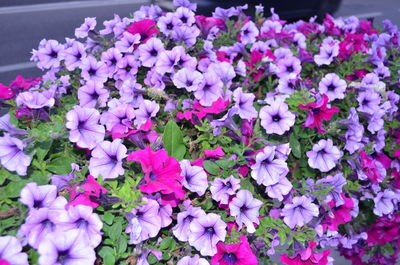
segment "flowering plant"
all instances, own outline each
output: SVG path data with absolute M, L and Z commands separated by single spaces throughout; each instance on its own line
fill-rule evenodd
M 400 250 L 400 166 L 399 91 L 400 57 L 399 30 L 387 20 L 382 30 L 373 29 L 371 21 L 361 21 L 354 17 L 336 19 L 328 15 L 320 25 L 314 20 L 287 23 L 271 10 L 272 16 L 264 19 L 262 6 L 257 6 L 254 20 L 244 14 L 247 6 L 216 9 L 211 18 L 195 14 L 196 5 L 184 0 L 175 0 L 176 11 L 164 13 L 158 6 L 143 6 L 129 18 L 113 17 L 98 32 L 96 18 L 87 18 L 75 32 L 76 39 L 67 38 L 65 43 L 43 39 L 31 58 L 46 73 L 38 79 L 18 77 L 9 85 L 0 85 L 0 163 L 0 264 L 94 264 L 189 264 L 236 265 L 272 264 L 270 259 L 278 251 L 282 264 L 334 264 L 329 248 L 336 248 L 342 256 L 356 264 L 395 264 Z

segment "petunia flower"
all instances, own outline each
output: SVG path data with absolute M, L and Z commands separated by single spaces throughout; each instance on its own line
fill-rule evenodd
M 142 19 L 144 20 L 134 22 L 130 25 L 127 27 L 126 31 L 132 34 L 132 35 L 139 34 L 140 36 L 140 40 L 141 42 L 145 42 L 158 33 L 158 29 L 155 27 L 156 25 L 154 21 L 150 19 Z
M 182 258 L 178 261 L 177 265 L 209 265 L 209 263 L 206 259 L 202 258 L 197 254 L 192 257 L 188 256 L 186 256 Z
M 330 101 L 332 101 L 336 99 L 343 99 L 345 96 L 345 94 L 347 86 L 346 81 L 340 78 L 337 74 L 333 73 L 329 73 L 324 76 L 319 83 L 319 92 L 322 94 L 326 94 L 328 97 Z
M 118 69 L 117 65 L 120 60 L 121 60 L 123 56 L 121 52 L 121 51 L 116 48 L 113 47 L 105 51 L 101 54 L 101 60 L 104 61 L 107 67 L 109 77 L 113 77 L 113 76 Z
M 134 122 L 135 126 L 140 126 L 146 123 L 147 121 L 156 116 L 160 109 L 160 108 L 159 104 L 154 101 L 151 101 L 146 99 L 141 102 L 139 108 L 134 111 L 135 113 L 136 118 Z
M 80 104 L 81 107 L 89 108 L 104 107 L 105 107 L 109 96 L 109 92 L 106 88 L 105 90 L 102 83 L 97 81 L 88 81 L 85 85 L 79 88 L 77 94 Z
M 240 190 L 232 200 L 229 204 L 230 214 L 236 218 L 236 223 L 238 224 L 238 228 L 241 229 L 243 224 L 245 224 L 247 228 L 247 233 L 253 233 L 256 231 L 253 223 L 259 224 L 259 211 L 263 203 L 259 200 L 254 198 L 252 194 L 247 190 Z
M 125 53 L 132 53 L 133 51 L 140 42 L 140 40 L 141 36 L 138 34 L 133 35 L 127 32 L 123 32 L 122 36 L 115 44 L 115 48 L 119 50 L 120 52 Z
M 341 206 L 341 205 L 345 203 L 344 199 L 342 195 L 342 191 L 343 187 L 347 184 L 347 182 L 342 173 L 338 173 L 333 176 L 329 175 L 324 178 L 316 180 L 316 184 L 322 185 L 323 188 L 329 188 L 330 190 L 327 197 L 327 201 L 334 201 L 335 203 L 335 207 Z
M 214 102 L 223 96 L 223 83 L 219 77 L 213 72 L 210 71 L 203 74 L 203 78 L 204 77 L 202 82 L 194 93 L 195 98 L 199 101 L 201 105 L 207 107 L 212 106 L 213 102 Z
M 153 67 L 157 61 L 158 57 L 159 54 L 165 50 L 164 45 L 160 39 L 156 38 L 150 38 L 147 42 L 140 45 L 139 45 L 138 49 L 139 53 L 139 59 L 142 63 L 143 66 L 148 67 Z
M 53 185 L 45 185 L 37 186 L 37 184 L 33 182 L 27 183 L 20 193 L 20 202 L 27 206 L 30 210 L 34 209 L 36 210 L 45 207 L 49 207 L 53 202 L 56 198 L 57 194 L 57 187 Z
M 173 79 L 172 79 L 175 86 L 179 88 L 185 88 L 188 92 L 192 92 L 197 90 L 200 85 L 203 81 L 203 76 L 200 72 L 196 71 L 194 71 L 184 68 L 182 68 L 174 74 Z
M 315 102 L 311 102 L 305 105 L 299 104 L 299 108 L 306 110 L 308 110 L 308 116 L 303 126 L 311 128 L 317 128 L 318 132 L 320 133 L 324 133 L 325 131 L 323 127 L 322 126 L 322 121 L 324 120 L 329 121 L 334 113 L 338 113 L 339 109 L 335 106 L 330 108 L 327 105 L 329 99 L 327 95 L 323 94 L 321 98 Z
M 233 96 L 235 101 L 235 104 L 233 108 L 235 108 L 238 110 L 237 114 L 243 119 L 251 120 L 255 118 L 257 118 L 258 114 L 253 104 L 254 104 L 255 95 L 252 93 L 245 93 L 243 92 L 241 87 L 239 87 L 233 92 Z
M 54 94 L 51 90 L 46 90 L 42 92 L 38 91 L 31 91 L 23 92 L 17 95 L 16 102 L 18 106 L 23 105 L 31 109 L 40 109 L 45 107 L 49 107 L 49 108 L 53 107 L 55 103 Z
M 351 212 L 355 206 L 353 200 L 350 198 L 346 197 L 344 193 L 341 194 L 341 199 L 343 202 L 340 206 L 336 206 L 336 201 L 333 199 L 327 203 L 328 205 L 331 209 L 331 215 L 326 215 L 324 220 L 323 220 L 321 224 L 325 230 L 328 229 L 331 231 L 338 231 L 338 226 L 342 224 L 344 224 L 352 220 Z
M 93 149 L 91 153 L 92 157 L 90 158 L 89 165 L 89 170 L 91 175 L 95 177 L 99 177 L 101 175 L 103 179 L 114 179 L 121 175 L 123 175 L 125 171 L 122 165 L 122 161 L 127 155 L 127 149 L 122 143 L 121 139 L 117 139 L 111 142 L 105 141 L 100 143 Z
M 396 207 L 396 206 L 400 200 L 400 195 L 392 191 L 392 190 L 387 189 L 382 192 L 379 192 L 375 198 L 373 199 L 375 205 L 373 211 L 377 216 L 381 216 L 391 214 L 393 213 Z
M 307 265 L 309 264 L 328 265 L 330 250 L 325 250 L 324 252 L 320 253 L 314 253 L 314 248 L 318 245 L 313 241 L 309 243 L 308 248 L 302 251 L 299 251 L 295 256 L 291 257 L 288 256 L 288 254 L 281 254 L 280 259 L 284 264 L 289 265 Z
M 79 205 L 86 205 L 95 208 L 99 206 L 99 200 L 102 195 L 106 194 L 107 191 L 104 187 L 100 186 L 93 176 L 89 175 L 85 181 L 80 185 L 76 185 L 68 189 L 70 195 L 69 204 L 74 206 Z
M 196 219 L 192 221 L 190 225 L 189 244 L 194 247 L 204 256 L 212 256 L 217 253 L 217 248 L 216 246 L 219 241 L 224 241 L 226 234 L 226 228 L 227 226 L 225 222 L 221 220 L 221 217 L 213 213 L 208 213 L 210 214 L 203 215 Z
M 312 199 L 304 195 L 300 197 L 294 197 L 292 203 L 288 204 L 285 204 L 281 214 L 284 218 L 283 219 L 285 223 L 292 229 L 297 225 L 301 227 L 311 221 L 313 217 L 317 217 L 319 214 L 318 206 L 312 203 Z
M 175 237 L 179 240 L 184 242 L 188 241 L 190 233 L 188 233 L 192 221 L 206 214 L 205 213 L 200 207 L 194 207 L 190 205 L 190 206 L 187 207 L 185 211 L 182 211 L 177 214 L 177 223 L 172 229 L 172 231 Z
M 27 169 L 31 162 L 31 157 L 27 155 L 23 152 L 24 148 L 24 143 L 17 138 L 12 137 L 6 132 L 0 139 L 0 162 L 4 168 L 10 171 L 15 171 L 19 175 L 23 176 L 27 174 Z
M 280 201 L 283 201 L 284 197 L 282 196 L 286 196 L 292 190 L 293 186 L 291 182 L 285 177 L 281 177 L 277 183 L 270 185 L 266 186 L 266 190 L 265 191 L 268 195 L 269 197 L 277 199 Z
M 128 155 L 128 161 L 134 161 L 140 163 L 144 173 L 143 184 L 140 185 L 140 190 L 145 193 L 151 193 L 160 192 L 165 195 L 173 193 L 177 199 L 184 199 L 185 194 L 180 183 L 182 181 L 181 170 L 179 163 L 175 158 L 169 156 L 164 149 L 159 150 L 155 152 L 151 150 L 151 146 L 147 146 L 146 149 L 136 151 Z
M 322 139 L 314 145 L 312 150 L 307 152 L 308 162 L 309 166 L 316 169 L 320 170 L 322 172 L 327 172 L 334 168 L 339 160 L 343 156 L 343 152 L 339 150 L 339 148 L 333 145 L 333 141 L 330 139 L 326 140 Z
M 111 133 L 113 139 L 121 138 L 128 134 L 129 130 L 133 129 L 133 120 L 135 117 L 135 113 L 134 109 L 131 105 L 125 104 L 119 104 L 108 108 L 108 111 L 103 111 L 100 118 L 100 123 L 105 125 L 107 130 Z
M 259 114 L 261 121 L 261 126 L 265 129 L 268 134 L 274 134 L 282 135 L 286 132 L 290 130 L 290 128 L 294 125 L 295 121 L 295 115 L 289 111 L 288 105 L 284 102 L 284 98 L 277 98 L 269 101 L 270 105 L 262 107 Z
M 91 31 L 93 31 L 96 26 L 97 22 L 95 17 L 88 17 L 86 18 L 85 18 L 84 22 L 80 27 L 75 29 L 75 36 L 78 38 L 84 38 L 88 37 L 88 33 Z
M 192 192 L 196 192 L 199 196 L 205 195 L 204 194 L 208 187 L 207 173 L 204 170 L 204 169 L 198 166 L 192 166 L 189 160 L 183 160 L 180 162 L 181 174 L 182 178 L 183 176 L 182 184 L 183 186 Z
M 202 15 L 196 15 L 195 17 L 196 23 L 200 30 L 204 39 L 207 39 L 207 37 L 209 34 L 212 28 L 215 27 L 220 29 L 224 29 L 226 27 L 225 22 L 223 19 L 212 17 L 206 17 Z
M 0 98 L 6 100 L 12 99 L 15 95 L 12 89 L 8 86 L 6 86 L 0 83 Z
M 235 194 L 236 192 L 240 187 L 240 180 L 231 176 L 225 179 L 217 178 L 214 179 L 214 180 L 211 184 L 210 190 L 212 195 L 212 198 L 216 201 L 221 203 L 222 204 L 228 204 L 229 200 L 229 197 Z
M 259 31 L 257 27 L 254 22 L 250 21 L 247 21 L 243 26 L 240 31 L 240 41 L 244 44 L 254 43 L 259 34 Z
M 108 72 L 107 67 L 105 63 L 101 61 L 98 61 L 94 56 L 90 55 L 85 58 L 82 59 L 82 64 L 78 67 L 82 70 L 81 75 L 82 76 L 84 80 L 89 81 L 91 80 L 103 83 L 107 80 L 108 76 Z
M 20 242 L 16 237 L 10 236 L 4 236 L 0 237 L 0 264 L 3 265 L 29 265 L 28 261 L 28 257 L 26 253 L 20 252 L 22 251 L 22 247 Z
M 217 245 L 217 253 L 212 257 L 211 261 L 211 265 L 258 265 L 257 259 L 250 246 L 249 242 L 245 236 L 241 235 L 239 243 L 227 244 L 220 242 Z

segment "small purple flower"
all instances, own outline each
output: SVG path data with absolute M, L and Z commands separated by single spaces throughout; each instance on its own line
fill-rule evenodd
M 164 16 L 161 16 L 158 21 L 157 24 L 157 26 L 164 35 L 168 36 L 175 30 L 177 26 L 181 24 L 180 20 L 178 19 L 174 13 L 168 13 Z
M 254 43 L 259 34 L 259 31 L 257 27 L 254 22 L 250 21 L 246 22 L 241 29 L 240 34 L 240 40 L 243 44 L 247 44 Z
M 302 69 L 301 65 L 301 61 L 297 58 L 293 56 L 289 57 L 287 57 L 282 59 L 278 61 L 277 66 L 276 73 L 279 78 L 292 79 L 296 79 L 300 73 Z
M 331 188 L 326 199 L 327 202 L 333 200 L 335 201 L 335 205 L 336 207 L 340 206 L 344 204 L 344 200 L 342 196 L 341 196 L 343 187 L 347 184 L 347 182 L 342 173 L 338 173 L 333 176 L 330 175 L 324 178 L 317 180 L 316 184 L 322 185 L 322 188 Z
M 271 134 L 276 133 L 274 134 L 282 135 L 286 132 L 290 130 L 290 128 L 294 125 L 295 121 L 295 115 L 289 111 L 288 105 L 284 102 L 284 98 L 280 97 L 270 101 L 270 106 L 265 106 L 261 109 L 259 114 L 261 121 L 261 125 L 266 131 L 266 133 Z
M 18 175 L 25 176 L 27 171 L 27 169 L 31 162 L 31 158 L 23 152 L 24 146 L 23 142 L 16 138 L 12 137 L 6 132 L 3 137 L 0 137 L 0 160 L 3 167 L 8 170 L 17 172 Z
M 204 256 L 212 256 L 218 252 L 216 246 L 219 241 L 224 241 L 226 234 L 226 223 L 221 220 L 221 217 L 213 213 L 208 213 L 210 214 L 203 215 L 198 218 L 193 220 L 190 225 L 189 244 L 197 249 Z
M 205 212 L 199 207 L 192 207 L 191 205 L 184 211 L 182 211 L 177 214 L 177 223 L 172 229 L 172 231 L 175 237 L 179 240 L 184 242 L 188 241 L 190 233 L 189 234 L 190 229 L 190 225 L 192 221 L 200 217 L 205 215 Z
M 173 5 L 177 7 L 185 7 L 193 11 L 196 11 L 197 7 L 197 3 L 192 3 L 188 0 L 173 0 Z
M 162 75 L 166 73 L 173 73 L 175 68 L 180 60 L 181 56 L 181 49 L 178 49 L 179 46 L 175 46 L 172 50 L 166 50 L 162 51 L 158 54 L 158 58 L 155 65 L 155 69 L 158 73 Z
M 207 175 L 203 168 L 202 168 L 198 166 L 193 166 L 191 165 L 189 160 L 183 160 L 180 162 L 180 166 L 182 170 L 181 173 L 182 178 L 183 176 L 183 180 L 181 181 L 183 186 L 192 192 L 196 192 L 199 196 L 205 195 L 204 194 L 208 187 L 208 184 Z
M 373 115 L 379 108 L 379 105 L 381 101 L 381 98 L 379 94 L 372 89 L 367 90 L 369 91 L 361 92 L 359 93 L 357 99 L 359 106 L 357 109 L 358 111 L 366 113 Z
M 172 210 L 173 212 L 171 205 L 167 204 L 165 205 L 159 205 L 159 214 L 158 212 L 161 222 L 161 228 L 163 228 L 169 226 L 172 222 Z M 159 201 L 161 201 L 160 198 Z
M 80 239 L 78 230 L 73 230 L 66 233 L 61 231 L 57 231 L 49 235 L 39 246 L 38 252 L 40 256 L 39 259 L 39 264 L 44 265 L 58 265 L 67 264 L 82 265 L 95 264 L 96 256 L 95 252 L 91 246 Z
M 20 202 L 27 206 L 31 210 L 35 209 L 36 210 L 45 207 L 49 207 L 53 203 L 56 198 L 57 194 L 57 187 L 53 185 L 46 185 L 38 186 L 33 182 L 31 183 L 27 183 L 21 191 L 20 196 Z
M 112 132 L 121 133 L 119 134 L 127 133 L 129 129 L 133 129 L 132 125 L 135 114 L 134 109 L 131 105 L 125 104 L 120 104 L 113 107 L 109 107 L 108 111 L 102 112 L 100 120 L 100 123 L 105 125 L 107 130 Z
M 125 55 L 122 59 L 117 62 L 117 71 L 114 76 L 115 79 L 119 79 L 124 81 L 131 80 L 135 77 L 138 69 L 139 63 L 136 56 L 132 55 Z
M 348 124 L 348 128 L 345 134 L 346 144 L 344 148 L 351 154 L 352 154 L 356 151 L 361 149 L 364 145 L 363 141 L 364 135 L 364 127 L 363 125 L 359 123 L 359 118 L 356 110 L 352 107 L 351 109 L 350 107 L 350 113 L 347 121 L 344 122 L 344 124 Z
M 131 53 L 134 51 L 135 47 L 135 45 L 140 43 L 141 36 L 138 34 L 132 35 L 132 34 L 128 32 L 124 32 L 122 38 L 119 39 L 115 44 L 115 48 L 119 50 L 122 53 Z
M 185 25 L 178 25 L 171 34 L 172 39 L 176 42 L 179 43 L 184 43 L 187 47 L 191 47 L 195 45 L 197 40 L 197 38 L 200 34 L 200 30 L 196 27 L 192 27 Z
M 55 102 L 54 95 L 53 91 L 49 90 L 45 90 L 47 91 L 31 91 L 23 92 L 17 95 L 16 102 L 18 106 L 22 105 L 26 106 L 31 109 L 40 109 L 45 107 L 49 107 L 50 108 L 54 106 Z
M 10 114 L 8 113 L 0 117 L 0 130 L 2 130 L 6 132 L 11 136 L 17 136 L 21 135 L 22 136 L 27 134 L 27 132 L 23 130 L 15 128 L 15 126 L 11 123 L 10 118 Z
M 314 58 L 315 63 L 320 66 L 323 65 L 330 65 L 335 57 L 339 55 L 339 43 L 341 43 L 337 40 L 335 40 L 330 36 L 326 38 L 325 38 L 322 43 L 321 45 L 319 54 L 315 55 Z
M 308 159 L 308 163 L 311 168 L 317 169 L 323 172 L 327 172 L 335 167 L 339 159 L 343 156 L 343 152 L 339 150 L 339 148 L 333 145 L 332 139 L 325 140 L 321 139 L 318 143 L 314 145 L 312 150 L 307 152 Z
M 238 228 L 241 229 L 243 224 L 245 224 L 247 228 L 247 233 L 253 233 L 256 231 L 253 223 L 259 224 L 259 210 L 263 203 L 259 200 L 252 197 L 254 196 L 247 190 L 240 190 L 229 204 L 230 214 L 236 218 L 236 223 L 238 224 Z
M 28 261 L 28 257 L 26 253 L 20 252 L 22 251 L 22 247 L 20 242 L 16 237 L 10 236 L 2 236 L 4 237 L 0 237 L 0 264 L 9 265 L 29 265 Z
M 114 76 L 113 75 L 117 70 L 117 64 L 122 58 L 122 53 L 116 48 L 110 48 L 102 53 L 101 58 L 102 61 L 105 62 L 106 66 L 107 66 L 109 78 L 110 77 Z
M 219 77 L 213 72 L 207 72 L 202 76 L 204 77 L 203 81 L 199 86 L 197 90 L 194 93 L 195 98 L 199 100 L 200 104 L 204 106 L 211 106 L 213 102 L 217 100 L 221 97 L 223 96 L 223 83 Z
M 83 108 L 79 106 L 75 106 L 73 109 L 66 114 L 66 120 L 67 118 L 66 126 L 70 131 L 69 140 L 74 143 L 76 143 L 79 147 L 84 148 L 93 149 L 99 142 L 103 141 L 105 133 L 104 126 L 98 124 L 99 119 L 100 115 L 96 109 L 92 108 Z
M 180 20 L 181 24 L 186 24 L 184 25 L 191 26 L 194 22 L 195 24 L 195 16 L 194 12 L 190 9 L 186 7 L 181 6 L 179 7 L 178 7 L 174 14 L 179 20 Z
M 72 71 L 81 66 L 82 60 L 83 59 L 87 57 L 87 52 L 86 54 L 85 48 L 83 44 L 77 41 L 75 41 L 71 46 L 63 51 L 62 56 L 63 54 L 64 61 L 66 68 L 70 71 Z
M 233 92 L 233 96 L 235 101 L 234 109 L 235 107 L 238 111 L 238 115 L 243 119 L 251 120 L 255 118 L 257 118 L 258 114 L 253 104 L 254 104 L 255 95 L 252 93 L 243 93 L 242 88 L 240 87 Z
M 127 149 L 122 143 L 121 139 L 117 139 L 111 142 L 105 141 L 100 143 L 92 150 L 91 154 L 92 156 L 89 162 L 89 167 L 90 174 L 96 178 L 100 176 L 104 179 L 114 179 L 121 175 L 125 172 L 122 166 L 122 161 L 127 155 Z
M 233 177 L 234 176 L 229 176 L 231 177 L 225 179 L 217 178 L 211 183 L 211 185 L 210 190 L 212 194 L 212 198 L 216 201 L 222 204 L 228 204 L 229 200 L 229 197 L 235 194 L 236 192 L 240 187 L 240 180 Z
M 261 152 L 256 155 L 256 163 L 251 166 L 251 174 L 252 178 L 256 180 L 258 184 L 262 184 L 265 186 L 269 186 L 278 183 L 281 178 L 286 176 L 289 171 L 287 164 L 283 159 L 276 157 L 276 147 L 268 146 Z
M 139 209 L 133 209 L 127 216 L 129 224 L 126 229 L 125 232 L 130 234 L 130 244 L 138 244 L 143 241 L 150 238 L 155 237 L 161 229 L 161 219 L 159 215 L 159 204 L 154 199 L 142 198 L 146 203 L 140 206 Z
M 202 258 L 197 254 L 196 255 L 192 257 L 188 256 L 186 256 L 182 258 L 178 261 L 177 265 L 209 265 L 209 263 L 206 259 Z
M 136 117 L 135 122 L 134 122 L 136 126 L 139 126 L 145 123 L 150 119 L 156 116 L 160 108 L 159 104 L 158 104 L 154 101 L 147 100 L 143 100 L 140 105 L 138 109 L 135 110 L 135 113 Z
M 138 47 L 139 55 L 139 59 L 142 63 L 143 66 L 148 67 L 153 67 L 157 61 L 158 57 L 158 56 L 161 52 L 165 51 L 164 46 L 161 40 L 157 38 L 150 38 L 146 43 L 142 44 Z
M 174 85 L 178 88 L 185 88 L 188 92 L 192 92 L 197 90 L 200 85 L 203 81 L 203 76 L 200 72 L 196 71 L 192 71 L 188 69 L 184 68 L 183 68 L 174 74 L 172 81 L 173 80 Z
M 284 218 L 284 222 L 292 229 L 297 225 L 301 227 L 311 221 L 313 217 L 317 217 L 319 214 L 318 206 L 313 203 L 311 199 L 303 195 L 304 196 L 298 197 L 294 197 L 291 204 L 285 204 L 281 214 Z
M 39 51 L 34 52 L 33 57 L 38 61 L 37 65 L 40 69 L 44 69 L 57 68 L 60 66 L 60 63 L 63 51 L 64 48 L 62 44 L 55 40 L 44 40 L 44 43 L 41 42 L 41 47 L 37 50 Z
M 75 36 L 78 38 L 85 38 L 87 37 L 89 32 L 94 30 L 94 29 L 96 26 L 97 22 L 95 17 L 88 17 L 86 18 L 85 18 L 84 22 L 80 27 L 75 29 Z
M 346 81 L 342 79 L 337 75 L 334 73 L 330 73 L 326 75 L 321 80 L 319 83 L 319 90 L 321 94 L 326 94 L 328 97 L 330 101 L 332 101 L 336 99 L 343 99 L 345 96 L 346 89 L 347 85 L 346 86 Z
M 109 92 L 106 88 L 105 90 L 103 83 L 95 81 L 88 81 L 85 85 L 79 88 L 77 93 L 80 104 L 81 107 L 90 108 L 94 108 L 97 106 L 101 107 L 105 107 L 108 99 L 109 97 Z
M 375 204 L 374 209 L 373 211 L 375 215 L 381 216 L 389 214 L 392 214 L 395 209 L 395 204 L 396 206 L 400 199 L 400 196 L 391 190 L 386 189 L 382 192 L 379 192 L 375 198 L 373 199 Z
M 107 80 L 108 76 L 108 71 L 107 67 L 104 62 L 100 61 L 99 61 L 94 57 L 90 55 L 87 57 L 82 59 L 82 64 L 81 62 L 80 69 L 82 70 L 81 75 L 82 76 L 84 80 L 89 81 L 91 80 L 96 81 L 103 83 Z
M 278 182 L 272 185 L 266 186 L 266 191 L 269 197 L 277 199 L 280 201 L 283 201 L 284 197 L 283 196 L 287 195 L 291 191 L 293 186 L 291 182 L 285 177 L 281 177 Z

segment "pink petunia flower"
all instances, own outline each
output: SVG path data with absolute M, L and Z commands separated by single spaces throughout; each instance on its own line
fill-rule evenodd
M 328 263 L 328 257 L 330 253 L 330 250 L 327 250 L 321 253 L 314 253 L 314 248 L 318 245 L 314 242 L 310 242 L 308 248 L 304 250 L 299 252 L 293 257 L 289 257 L 287 253 L 280 255 L 280 259 L 284 264 L 289 265 L 310 265 L 314 264 L 323 265 L 327 265 Z
M 135 22 L 134 22 L 129 26 L 128 27 L 126 31 L 132 34 L 132 35 L 139 34 L 140 34 L 141 39 L 140 40 L 141 42 L 145 42 L 153 36 L 159 32 L 154 21 L 150 19 L 143 19 L 143 20 Z
M 251 249 L 248 241 L 245 236 L 240 236 L 240 242 L 232 244 L 225 244 L 222 242 L 217 243 L 217 253 L 213 256 L 211 261 L 211 265 L 257 265 L 258 263 L 257 259 Z
M 322 225 L 325 231 L 328 227 L 330 231 L 338 231 L 338 226 L 342 224 L 344 224 L 352 220 L 351 212 L 354 207 L 354 203 L 352 199 L 346 197 L 342 192 L 341 196 L 345 203 L 337 207 L 335 207 L 336 203 L 334 199 L 327 203 L 328 205 L 331 209 L 333 216 L 333 217 L 326 215 L 324 220 L 322 223 Z
M 70 196 L 70 200 L 68 204 L 73 206 L 80 205 L 85 205 L 90 206 L 94 208 L 98 207 L 100 205 L 98 199 L 101 195 L 106 193 L 108 191 L 104 187 L 100 186 L 93 176 L 89 175 L 86 180 L 82 185 L 76 185 L 69 189 Z

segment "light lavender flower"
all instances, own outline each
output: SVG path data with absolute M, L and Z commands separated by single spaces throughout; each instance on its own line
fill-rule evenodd
M 28 261 L 28 257 L 26 253 L 20 252 L 22 251 L 22 247 L 20 242 L 16 237 L 10 236 L 4 236 L 0 237 L 0 264 L 5 265 L 29 265 Z
M 223 83 L 219 77 L 213 72 L 207 72 L 203 74 L 203 78 L 204 77 L 203 81 L 194 93 L 195 98 L 199 100 L 200 104 L 204 106 L 211 106 L 213 102 L 217 100 L 221 97 L 223 96 Z
M 88 37 L 88 33 L 91 31 L 93 31 L 96 26 L 97 22 L 95 17 L 88 17 L 86 18 L 85 18 L 84 22 L 80 27 L 75 29 L 75 36 L 78 38 L 84 38 Z
M 128 32 L 124 32 L 122 36 L 115 44 L 115 48 L 119 50 L 122 53 L 132 53 L 135 48 L 135 45 L 140 43 L 141 36 L 138 34 L 132 35 L 132 34 Z
M 393 213 L 395 209 L 395 207 L 399 201 L 400 200 L 400 196 L 391 190 L 387 189 L 382 192 L 379 192 L 375 198 L 373 199 L 375 204 L 374 209 L 373 211 L 375 215 L 381 216 Z
M 289 111 L 288 105 L 284 102 L 284 98 L 280 97 L 277 97 L 273 100 L 269 101 L 270 106 L 265 106 L 261 109 L 259 114 L 261 121 L 261 125 L 266 131 L 269 134 L 276 133 L 274 134 L 283 135 L 287 130 L 288 132 L 295 122 L 295 115 Z
M 212 198 L 216 201 L 221 203 L 222 204 L 228 204 L 229 200 L 229 197 L 235 194 L 236 192 L 240 187 L 240 180 L 235 178 L 231 176 L 225 179 L 217 178 L 211 183 L 211 185 L 210 190 L 212 194 Z
M 357 99 L 359 106 L 357 109 L 358 111 L 366 113 L 373 115 L 378 109 L 379 111 L 379 105 L 381 101 L 381 98 L 379 94 L 372 89 L 367 90 L 369 91 L 361 92 L 359 93 Z
M 244 24 L 240 31 L 240 41 L 244 44 L 254 43 L 259 34 L 259 31 L 257 27 L 254 22 L 250 21 L 248 21 L 248 22 Z
M 164 46 L 161 40 L 157 38 L 150 38 L 147 42 L 142 44 L 138 47 L 139 55 L 139 59 L 142 63 L 143 66 L 148 67 L 153 67 L 157 61 L 158 57 L 159 54 L 165 50 Z
M 98 105 L 100 107 L 105 107 L 108 99 L 109 97 L 109 92 L 106 88 L 105 90 L 103 83 L 96 81 L 91 80 L 91 81 L 86 82 L 86 84 L 78 89 L 78 93 L 77 94 L 80 104 L 81 107 L 88 108 L 94 108 Z
M 245 224 L 247 228 L 247 233 L 252 233 L 256 232 L 254 224 L 259 224 L 259 211 L 263 203 L 259 200 L 254 198 L 251 192 L 247 190 L 240 190 L 229 204 L 230 214 L 236 218 L 236 223 L 238 224 L 238 228 L 241 229 L 243 224 Z
M 116 48 L 113 47 L 103 52 L 101 56 L 101 61 L 105 62 L 106 65 L 108 70 L 108 75 L 110 78 L 114 76 L 113 75 L 117 70 L 117 65 L 118 63 L 122 58 L 123 57 L 121 52 Z
M 0 139 L 0 162 L 4 168 L 10 171 L 15 171 L 19 175 L 25 176 L 27 172 L 27 169 L 31 162 L 31 157 L 27 155 L 23 152 L 24 148 L 24 143 L 17 138 L 12 137 L 6 132 Z
M 190 235 L 189 230 L 190 232 L 190 225 L 192 221 L 200 217 L 205 215 L 205 212 L 199 207 L 192 207 L 191 205 L 187 207 L 185 211 L 181 211 L 181 212 L 177 214 L 177 223 L 172 229 L 172 231 L 175 237 L 179 240 L 184 242 L 188 241 Z
M 296 79 L 300 73 L 302 69 L 301 65 L 301 61 L 297 58 L 293 56 L 291 57 L 287 57 L 282 59 L 277 62 L 276 73 L 279 78 Z
M 11 136 L 27 135 L 26 134 L 28 133 L 25 131 L 20 129 L 14 128 L 16 127 L 12 124 L 10 119 L 11 117 L 9 113 L 6 113 L 6 114 L 0 117 L 0 130 L 2 130 L 6 132 Z
M 333 73 L 329 73 L 323 77 L 319 83 L 319 90 L 321 94 L 326 94 L 328 97 L 330 101 L 332 101 L 336 99 L 343 99 L 345 96 L 344 92 L 345 93 L 347 85 L 346 86 L 346 81 L 340 78 L 337 74 Z
M 203 75 L 198 71 L 192 71 L 188 69 L 184 68 L 183 68 L 174 74 L 174 75 L 172 79 L 174 84 L 177 88 L 184 88 L 189 92 L 191 92 L 196 91 L 203 81 Z
M 188 256 L 186 256 L 182 258 L 178 261 L 177 265 L 209 265 L 209 263 L 206 259 L 202 258 L 197 254 L 196 255 L 192 257 Z
M 53 91 L 49 90 L 45 90 L 47 91 L 31 91 L 23 92 L 17 95 L 16 102 L 18 106 L 22 105 L 26 106 L 31 109 L 40 109 L 45 107 L 49 107 L 50 108 L 54 106 L 55 102 L 54 95 Z
M 322 172 L 327 172 L 335 167 L 339 159 L 343 156 L 343 152 L 339 150 L 339 148 L 333 145 L 333 141 L 330 139 L 327 140 L 321 139 L 318 143 L 314 145 L 312 150 L 307 152 L 308 159 L 308 163 L 310 167 L 320 170 Z
M 267 192 L 268 196 L 272 198 L 278 199 L 279 201 L 283 201 L 284 197 L 283 196 L 287 195 L 291 191 L 293 186 L 289 180 L 285 177 L 281 177 L 278 182 L 272 185 L 266 186 L 266 188 L 265 192 Z
M 281 214 L 284 218 L 284 222 L 292 229 L 297 225 L 301 227 L 311 221 L 313 217 L 317 217 L 319 214 L 318 206 L 313 203 L 311 199 L 304 195 L 300 197 L 294 197 L 291 204 L 285 204 Z
M 103 83 L 107 80 L 108 76 L 108 71 L 107 67 L 104 62 L 100 61 L 99 61 L 94 57 L 90 55 L 85 58 L 82 59 L 82 62 L 80 66 L 79 66 L 82 71 L 81 74 L 84 80 L 89 81 L 91 80 L 96 81 Z
M 319 184 L 323 186 L 323 188 L 331 188 L 326 199 L 326 202 L 333 200 L 335 201 L 335 205 L 336 207 L 340 206 L 344 204 L 344 200 L 342 196 L 341 197 L 342 192 L 342 188 L 347 184 L 347 182 L 342 173 L 338 173 L 333 176 L 329 175 L 327 177 L 317 180 L 316 184 Z
M 180 175 L 184 178 L 181 182 L 183 186 L 192 192 L 196 192 L 199 196 L 205 195 L 204 194 L 208 187 L 207 173 L 204 170 L 204 169 L 198 166 L 192 166 L 189 160 L 183 160 L 181 161 L 180 162 L 181 173 Z
M 27 183 L 20 193 L 20 202 L 27 206 L 30 210 L 34 209 L 36 210 L 45 207 L 50 207 L 56 198 L 57 194 L 57 187 L 53 185 L 45 185 L 37 186 L 37 184 L 33 182 Z
M 160 106 L 155 101 L 151 101 L 146 99 L 142 101 L 138 109 L 135 110 L 135 114 L 136 118 L 134 122 L 136 126 L 139 126 L 145 123 L 150 119 L 156 116 L 159 110 L 160 110 Z
M 237 112 L 239 116 L 243 119 L 251 120 L 257 118 L 258 114 L 253 104 L 254 104 L 255 95 L 252 93 L 243 93 L 242 88 L 240 87 L 233 92 L 233 97 L 235 101 L 235 105 L 232 107 L 237 109 Z

